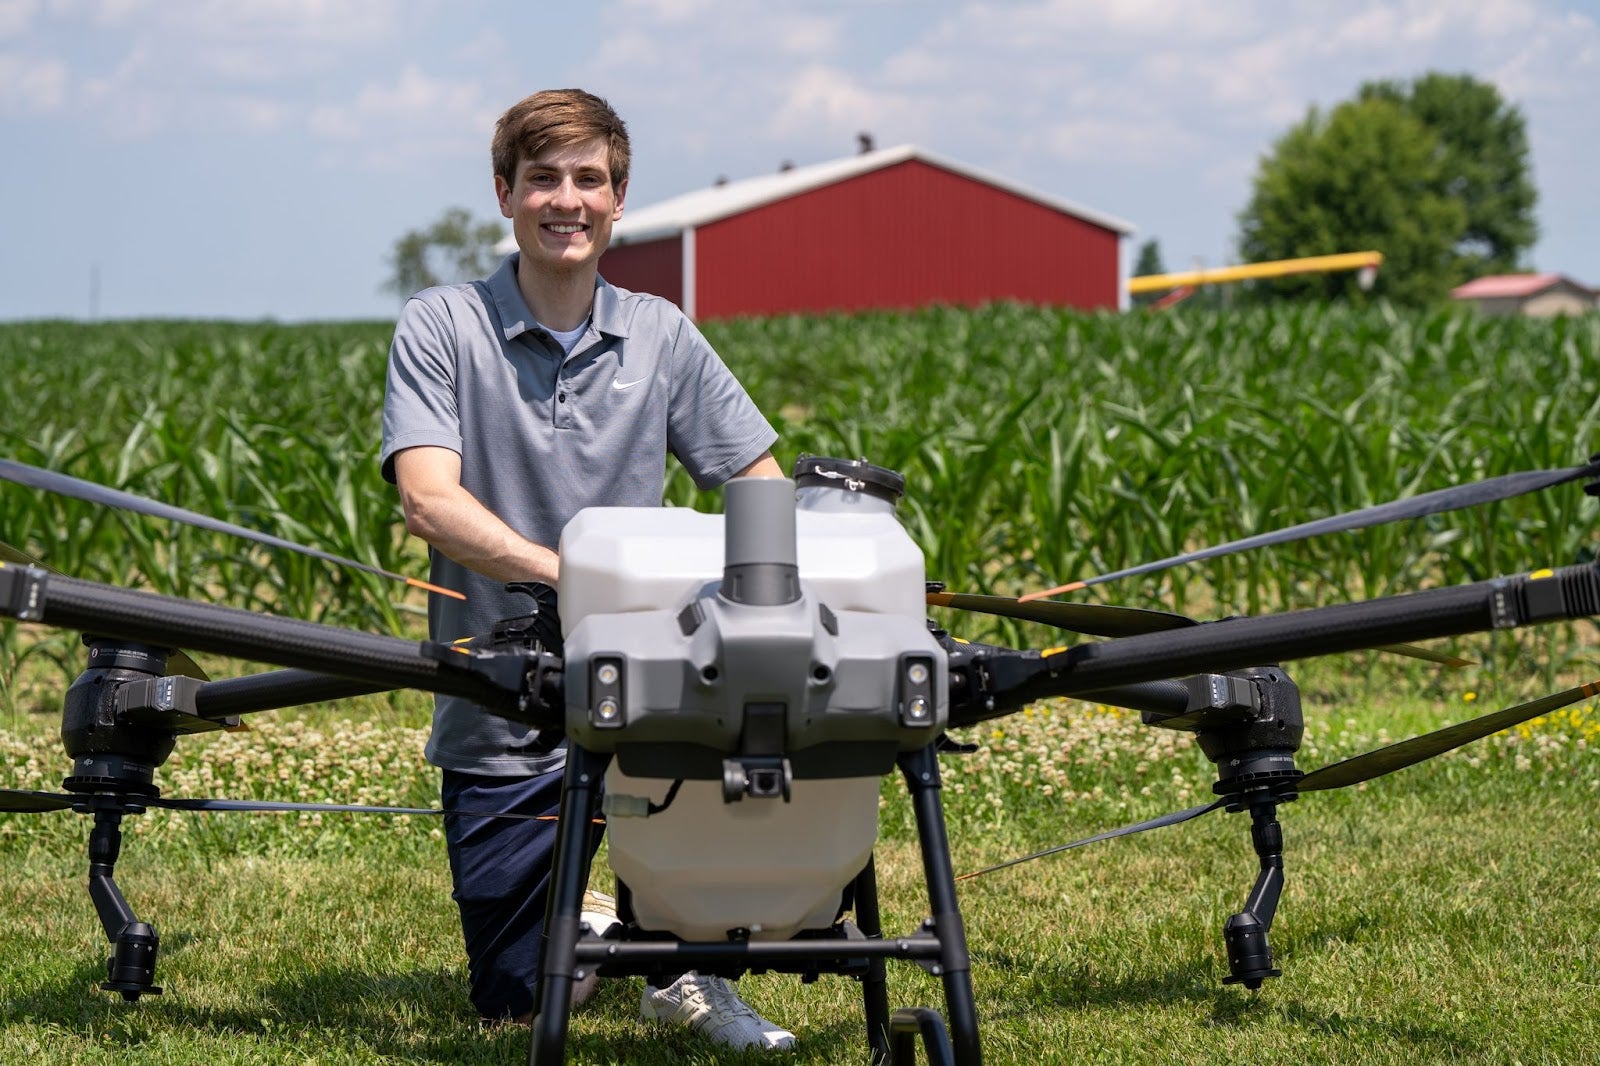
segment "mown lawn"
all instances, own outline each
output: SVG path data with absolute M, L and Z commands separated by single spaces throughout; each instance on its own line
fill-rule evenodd
M 1243 816 L 1219 813 L 1188 825 L 1083 849 L 961 883 L 987 1062 L 1583 1062 L 1600 1046 L 1600 914 L 1592 902 L 1600 774 L 1594 755 L 1600 712 L 1584 705 L 1355 791 L 1309 795 L 1283 809 L 1288 883 L 1272 939 L 1285 975 L 1254 992 L 1223 984 L 1222 920 L 1242 906 L 1257 867 Z M 135 909 L 163 935 L 158 977 L 167 993 L 129 1006 L 98 990 L 106 948 L 83 886 L 85 823 L 71 815 L 5 815 L 0 823 L 1 1061 L 153 1063 L 525 1062 L 526 1031 L 481 1029 L 472 1018 L 442 845 L 425 819 L 158 814 L 131 819 L 118 877 Z M 1208 790 L 1207 766 L 1185 736 L 1145 729 L 1128 713 L 1062 700 L 982 729 L 982 752 L 945 761 L 953 855 L 959 872 L 1197 801 Z M 418 757 L 415 712 L 379 704 L 353 719 L 349 708 L 260 715 L 254 732 L 185 740 L 165 777 L 175 784 L 228 777 L 226 795 L 277 795 L 282 767 L 326 783 L 329 794 L 425 802 L 432 777 Z M 791 976 L 746 977 L 746 997 L 802 1035 L 795 1063 L 865 1062 L 857 986 L 838 978 L 803 987 Z M 760 1054 L 717 1054 L 685 1034 L 641 1028 L 634 1020 L 638 983 L 618 980 L 573 1018 L 572 1061 L 657 1063 L 766 1061 Z M 1308 698 L 1305 769 L 1483 708 L 1455 697 L 1336 708 Z M 928 908 L 901 787 L 887 783 L 879 863 L 889 932 L 909 933 Z M 31 716 L 3 734 L 7 761 L 19 777 L 59 774 L 46 719 Z M 891 966 L 891 1004 L 943 1006 L 939 983 L 912 966 Z

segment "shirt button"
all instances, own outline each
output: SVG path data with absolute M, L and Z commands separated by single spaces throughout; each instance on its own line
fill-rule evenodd
M 562 392 L 558 394 L 558 402 L 564 403 L 566 398 L 565 394 L 566 393 Z

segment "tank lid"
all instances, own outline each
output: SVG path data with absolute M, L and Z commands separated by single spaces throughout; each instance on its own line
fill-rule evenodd
M 851 492 L 859 492 L 895 503 L 904 495 L 905 477 L 898 472 L 869 463 L 864 458 L 855 460 L 803 455 L 796 460 L 792 476 L 797 488 L 828 487 Z

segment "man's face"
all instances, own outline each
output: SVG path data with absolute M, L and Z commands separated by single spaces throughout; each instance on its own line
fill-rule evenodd
M 513 229 L 524 263 L 544 269 L 569 271 L 596 264 L 608 243 L 613 223 L 622 213 L 626 181 L 614 189 L 609 177 L 609 155 L 605 141 L 598 138 L 572 145 L 547 148 L 536 157 L 521 159 L 511 184 L 498 174 L 494 180 L 502 214 L 513 221 Z

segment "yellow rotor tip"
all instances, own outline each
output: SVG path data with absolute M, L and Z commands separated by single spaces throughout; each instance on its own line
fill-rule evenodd
M 1045 590 L 1026 594 L 1019 597 L 1019 602 L 1029 602 L 1050 597 L 1056 595 L 1077 591 L 1087 587 L 1087 581 L 1077 581 L 1068 584 Z
M 408 577 L 404 579 L 408 585 L 459 600 L 464 601 L 468 598 L 462 593 L 417 579 Z

